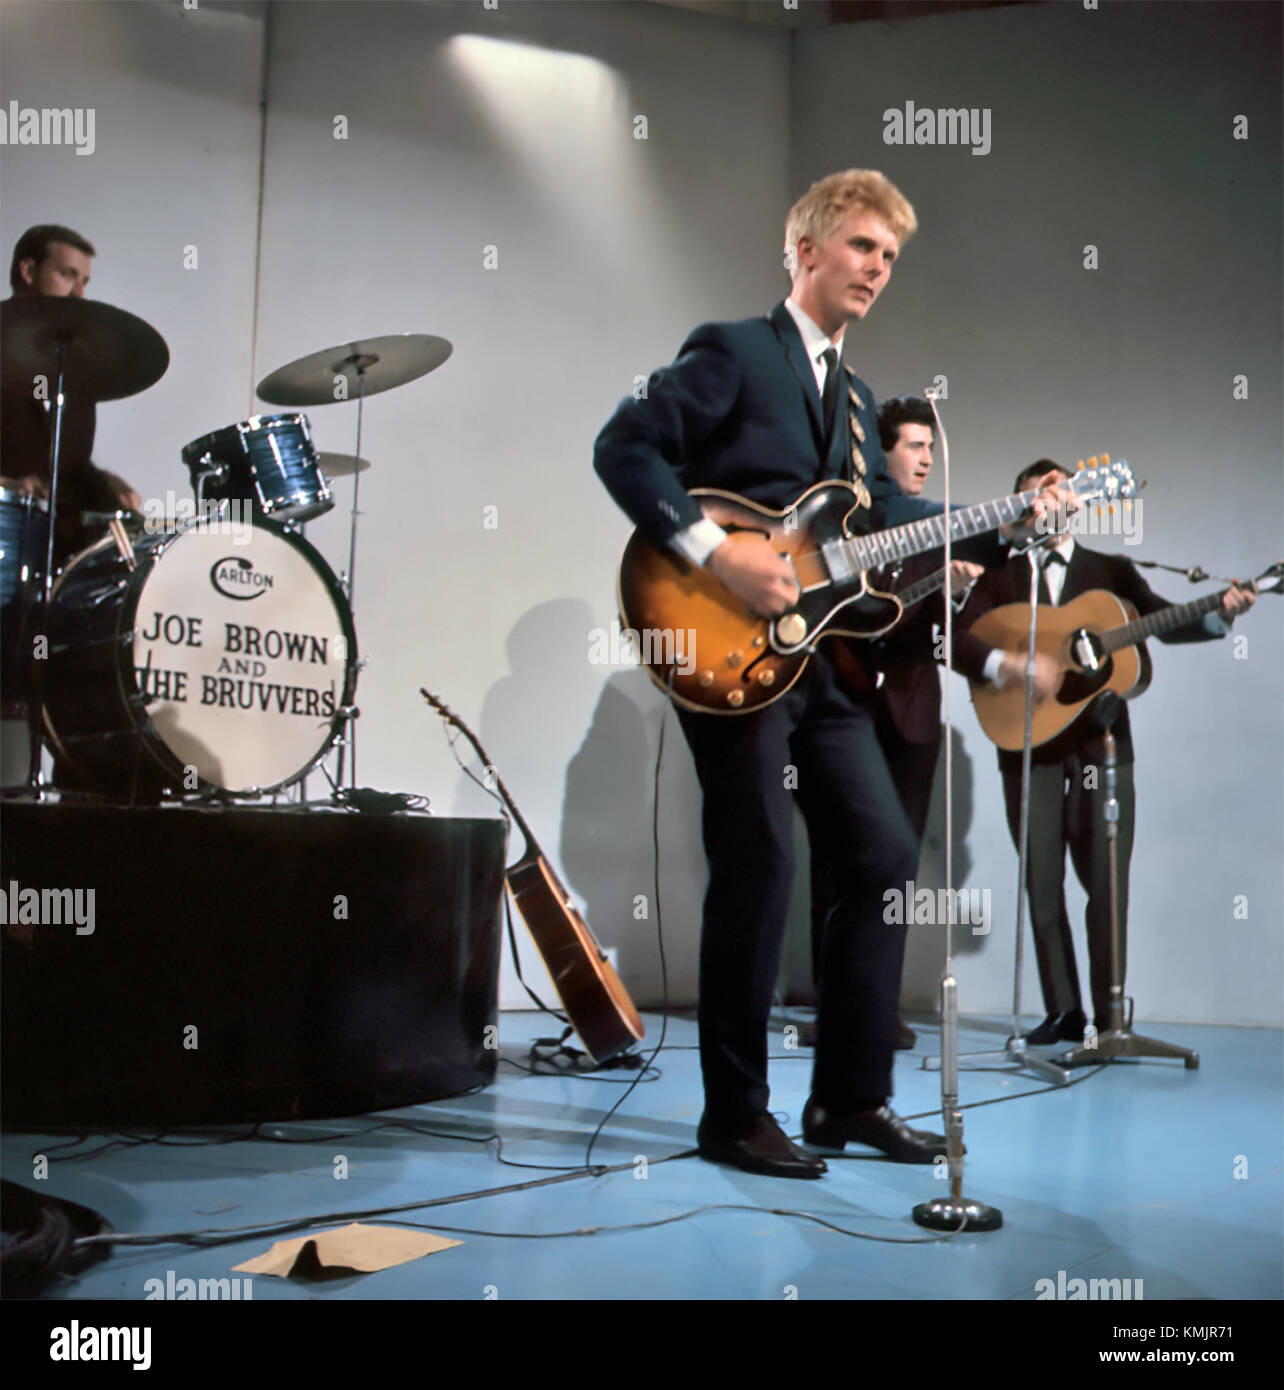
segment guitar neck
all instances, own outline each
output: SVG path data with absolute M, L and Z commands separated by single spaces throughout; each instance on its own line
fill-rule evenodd
M 936 592 L 944 586 L 945 578 L 944 567 L 902 589 L 896 591 L 896 596 L 901 603 L 903 608 L 907 608 Z
M 997 530 L 1020 519 L 1039 495 L 1038 490 L 1030 490 L 988 502 L 957 508 L 949 512 L 867 535 L 849 538 L 844 545 L 854 569 L 861 570 L 890 565 L 945 545 L 947 529 L 952 543 Z
M 421 694 L 430 706 L 449 723 L 460 730 L 475 751 L 488 775 L 492 777 L 505 807 L 524 838 L 524 849 L 514 867 L 530 862 L 540 857 L 541 852 L 530 829 L 480 742 L 470 729 L 442 703 L 425 689 L 421 689 Z
M 1111 652 L 1133 645 L 1147 638 L 1184 626 L 1207 613 L 1220 608 L 1224 595 L 1230 590 L 1223 590 L 1183 604 L 1175 604 L 1124 624 L 1101 635 L 1101 641 L 1104 651 Z

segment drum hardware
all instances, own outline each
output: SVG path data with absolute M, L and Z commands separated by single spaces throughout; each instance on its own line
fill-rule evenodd
M 46 636 L 54 575 L 54 555 L 63 421 L 68 389 L 79 399 L 95 403 L 126 398 L 150 387 L 166 372 L 170 352 L 161 335 L 141 318 L 106 303 L 69 296 L 34 296 L 14 297 L 0 305 L 0 375 L 56 381 L 50 449 L 49 516 L 43 579 L 34 609 L 33 641 Z M 43 798 L 40 722 L 45 663 L 30 660 L 29 740 L 31 749 L 26 788 L 38 799 Z
M 400 334 L 349 342 L 296 359 L 263 378 L 255 389 L 260 399 L 270 404 L 292 406 L 331 404 L 349 398 L 348 389 L 355 383 L 357 399 L 356 440 L 349 470 L 353 480 L 348 566 L 342 580 L 350 608 L 355 613 L 355 571 L 357 548 L 360 473 L 369 465 L 360 455 L 365 397 L 411 382 L 441 366 L 453 352 L 453 344 L 441 337 L 423 334 Z M 356 736 L 354 715 L 347 718 L 346 737 L 339 742 L 338 781 L 343 784 L 345 752 L 349 758 L 349 785 L 355 788 Z M 340 382 L 346 383 L 344 392 L 336 394 Z
M 350 476 L 357 472 L 368 471 L 372 464 L 368 459 L 329 452 L 318 453 L 318 460 L 323 471 L 328 479 Z

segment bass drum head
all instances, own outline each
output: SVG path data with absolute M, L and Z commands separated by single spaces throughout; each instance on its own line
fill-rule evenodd
M 67 582 L 80 564 L 116 569 L 120 608 L 114 623 L 119 651 L 115 699 L 121 706 L 119 724 L 161 769 L 167 787 L 175 792 L 215 790 L 244 796 L 275 790 L 301 778 L 329 748 L 341 728 L 341 707 L 351 702 L 355 681 L 356 645 L 350 610 L 333 574 L 318 552 L 299 536 L 260 521 L 229 535 L 227 528 L 193 526 L 136 548 L 137 568 L 129 573 L 110 538 L 77 558 L 62 577 Z M 102 766 L 88 767 L 93 735 L 78 740 L 67 701 L 49 700 L 45 710 L 56 748 L 102 780 Z M 54 597 L 55 611 L 101 595 L 102 577 L 95 585 Z M 109 691 L 80 691 L 79 699 L 108 698 Z

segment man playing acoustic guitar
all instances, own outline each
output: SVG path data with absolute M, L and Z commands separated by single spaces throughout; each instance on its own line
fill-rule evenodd
M 1064 732 L 1033 749 L 1029 799 L 1027 897 L 1047 1018 L 1025 1037 L 1032 1046 L 1082 1040 L 1086 1024 L 1064 891 L 1066 846 L 1087 898 L 1086 918 L 1094 1024 L 1099 1032 L 1109 1027 L 1111 974 L 1109 865 L 1105 820 L 1104 741 L 1090 705 Z M 971 593 L 955 636 L 953 665 L 972 680 L 998 686 L 1024 686 L 1026 660 L 1022 652 L 992 647 L 969 631 L 986 612 L 1006 603 L 1029 605 L 1031 564 L 1039 564 L 1040 605 L 1061 606 L 1092 590 L 1105 590 L 1132 605 L 1142 617 L 1169 607 L 1126 558 L 1086 549 L 1067 533 L 1053 545 L 1012 556 L 1002 568 L 987 570 Z M 1123 976 L 1129 865 L 1134 830 L 1133 752 L 1126 704 L 1113 724 L 1117 744 L 1118 886 L 1121 923 L 1121 984 Z M 1193 642 L 1224 636 L 1232 619 L 1252 606 L 1256 594 L 1235 584 L 1222 596 L 1221 611 L 1159 635 L 1169 643 Z M 1014 845 L 1018 845 L 1022 755 L 1018 747 L 998 750 L 1008 822 Z M 1035 653 L 1035 700 L 1040 703 L 1057 694 L 1064 668 L 1051 655 Z M 1045 458 L 1027 467 L 1017 478 L 1018 489 L 1054 469 L 1065 479 L 1069 475 Z
M 824 1160 L 792 1144 L 768 1111 L 767 1028 L 791 888 L 794 788 L 804 789 L 809 826 L 823 816 L 828 839 L 842 848 L 834 863 L 835 896 L 822 941 L 817 1048 L 802 1132 L 809 1143 L 840 1148 L 849 1141 L 870 1145 L 901 1162 L 928 1163 L 945 1148 L 942 1136 L 912 1129 L 888 1108 L 904 928 L 885 923 L 883 891 L 912 877 L 919 847 L 878 744 L 870 701 L 841 689 L 822 642 L 798 679 L 773 702 L 748 712 L 711 714 L 677 707 L 703 792 L 703 834 L 709 869 L 700 956 L 699 1025 L 705 1108 L 697 1138 L 702 1156 L 756 1173 L 815 1179 L 826 1171 Z M 815 183 L 790 211 L 785 232 L 792 286 L 789 298 L 759 319 L 704 325 L 690 334 L 672 365 L 652 373 L 644 395 L 624 399 L 596 439 L 594 466 L 610 492 L 648 540 L 711 572 L 729 595 L 759 615 L 786 615 L 800 600 L 795 569 L 760 531 L 726 532 L 704 515 L 688 487 L 716 487 L 781 510 L 820 480 L 845 478 L 851 486 L 855 528 L 877 529 L 939 514 L 940 505 L 903 496 L 888 474 L 876 427 L 873 393 L 840 358 L 848 323 L 863 320 L 885 287 L 901 247 L 917 228 L 913 210 L 896 188 L 875 170 L 848 170 Z M 1040 500 L 1046 507 L 1070 500 L 1059 490 Z

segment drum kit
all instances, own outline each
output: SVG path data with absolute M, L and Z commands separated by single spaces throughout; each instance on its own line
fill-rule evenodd
M 357 446 L 352 455 L 317 453 L 306 414 L 257 415 L 202 435 L 180 450 L 196 498 L 190 515 L 178 520 L 133 512 L 78 515 L 98 537 L 56 568 L 51 516 L 57 517 L 64 401 L 81 405 L 125 398 L 149 388 L 167 369 L 170 354 L 161 334 L 141 319 L 106 304 L 69 297 L 32 297 L 7 300 L 0 311 L 0 370 L 8 381 L 43 379 L 58 384 L 53 397 L 48 501 L 10 486 L 0 487 L 0 615 L 8 710 L 27 720 L 30 768 L 18 794 L 42 796 L 41 749 L 46 742 L 54 754 L 56 783 L 130 803 L 167 797 L 257 797 L 291 788 L 337 746 L 339 758 L 336 790 L 343 785 L 346 750 L 355 782 L 355 687 L 359 667 L 353 612 L 359 481 L 371 464 L 359 454 L 364 398 L 424 377 L 451 356 L 451 343 L 433 335 L 402 334 L 351 342 L 291 361 L 259 382 L 257 395 L 271 406 L 312 407 L 357 398 Z M 303 525 L 334 507 L 331 478 L 354 480 L 348 570 L 340 579 L 303 534 Z

